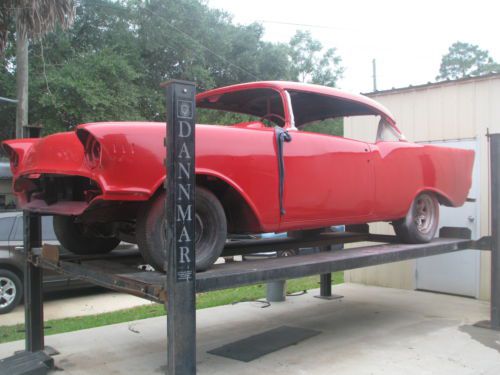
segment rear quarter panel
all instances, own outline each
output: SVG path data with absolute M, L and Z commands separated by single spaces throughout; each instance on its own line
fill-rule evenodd
M 374 159 L 376 194 L 374 209 L 374 219 L 397 219 L 405 216 L 413 200 L 422 191 L 433 191 L 439 196 L 442 203 L 452 206 L 461 206 L 465 201 L 472 183 L 472 171 L 474 159 L 474 151 L 406 142 L 379 142 L 374 147 Z

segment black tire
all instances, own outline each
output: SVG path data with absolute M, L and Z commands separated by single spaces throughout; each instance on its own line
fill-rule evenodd
M 392 223 L 396 234 L 401 241 L 407 243 L 426 243 L 431 241 L 435 237 L 439 222 L 439 203 L 435 195 L 431 193 L 420 193 L 414 200 L 405 218 Z
M 9 270 L 4 269 L 0 269 L 0 314 L 4 314 L 8 313 L 18 306 L 22 298 L 23 292 L 23 285 L 21 280 L 18 275 L 13 272 Z
M 197 187 L 195 204 L 196 236 L 195 242 L 196 246 L 195 266 L 197 271 L 202 271 L 207 269 L 215 262 L 222 252 L 227 238 L 227 223 L 224 209 L 215 195 L 205 188 Z M 163 252 L 165 240 L 164 220 L 165 214 L 164 206 L 165 198 L 165 190 L 157 194 L 138 211 L 136 234 L 139 249 L 145 261 L 158 270 L 162 270 L 167 260 Z
M 64 248 L 73 253 L 78 255 L 95 254 L 104 254 L 108 253 L 117 247 L 120 243 L 120 239 L 113 237 L 100 237 L 87 233 L 92 231 L 86 229 L 85 224 L 76 223 L 73 216 L 54 216 L 53 221 L 54 231 L 58 240 Z

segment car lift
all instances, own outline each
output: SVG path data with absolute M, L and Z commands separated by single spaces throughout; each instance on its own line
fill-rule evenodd
M 491 187 L 491 236 L 471 241 L 469 230 L 464 228 L 441 228 L 440 237 L 427 244 L 400 244 L 394 236 L 347 232 L 325 233 L 306 238 L 266 239 L 230 241 L 222 254 L 228 256 L 309 247 L 327 248 L 331 245 L 359 242 L 373 242 L 373 244 L 356 248 L 327 251 L 306 255 L 217 264 L 205 272 L 194 273 L 193 244 L 170 241 L 163 250 L 170 255 L 164 272 L 148 271 L 139 269 L 142 259 L 137 251 L 118 251 L 104 256 L 92 255 L 86 256 L 60 255 L 58 246 L 42 245 L 40 215 L 25 211 L 24 246 L 26 259 L 24 276 L 25 294 L 25 350 L 0 361 L 0 374 L 45 374 L 55 366 L 44 345 L 42 269 L 48 269 L 117 291 L 134 295 L 165 305 L 169 313 L 167 317 L 167 375 L 196 375 L 196 324 L 195 293 L 320 274 L 320 296 L 331 297 L 331 272 L 388 263 L 470 249 L 491 250 L 491 300 L 490 321 L 478 323 L 482 327 L 500 330 L 500 133 L 490 136 Z M 180 196 L 176 183 L 188 183 L 195 180 L 194 169 L 188 175 L 180 171 L 179 164 L 183 161 L 173 151 L 186 147 L 190 156 L 194 159 L 194 132 L 188 129 L 194 129 L 195 87 L 191 82 L 171 81 L 166 84 L 167 108 L 167 154 L 166 165 L 167 175 L 179 177 L 168 180 L 166 203 L 171 219 L 176 218 L 178 209 L 194 209 L 194 189 L 189 196 Z M 189 238 L 195 232 L 191 222 L 177 222 L 172 226 L 167 225 L 169 238 L 180 238 L 178 233 L 188 233 Z M 173 205 L 176 198 L 182 205 Z

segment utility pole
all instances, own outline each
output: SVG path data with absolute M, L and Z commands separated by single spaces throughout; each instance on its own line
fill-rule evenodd
M 376 65 L 376 59 L 372 59 L 372 68 L 373 86 L 373 90 L 374 92 L 377 91 L 377 82 Z
M 16 71 L 17 93 L 17 100 L 16 127 L 16 138 L 23 138 L 23 128 L 28 125 L 28 38 L 26 34 L 22 32 L 20 27 L 17 28 L 16 43 Z

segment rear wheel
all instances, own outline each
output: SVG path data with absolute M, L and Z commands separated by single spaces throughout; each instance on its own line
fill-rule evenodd
M 439 203 L 435 195 L 431 193 L 421 193 L 414 200 L 405 218 L 393 223 L 394 229 L 396 234 L 400 240 L 406 243 L 425 243 L 431 241 L 434 237 L 438 228 L 439 216 Z
M 81 255 L 90 254 L 104 254 L 109 252 L 116 248 L 120 243 L 120 239 L 110 236 L 99 235 L 103 228 L 99 228 L 104 224 L 85 224 L 75 222 L 74 217 L 68 216 L 54 216 L 53 223 L 56 236 L 61 245 L 69 251 L 75 254 Z
M 9 270 L 0 269 L 0 314 L 4 314 L 10 312 L 18 305 L 21 300 L 23 292 L 22 282 L 18 276 L 13 272 Z
M 196 250 L 195 261 L 196 271 L 204 271 L 211 266 L 221 254 L 224 247 L 227 235 L 227 222 L 223 207 L 215 195 L 205 188 L 197 187 L 196 192 L 195 211 L 195 246 Z M 167 255 L 164 251 L 166 238 L 165 221 L 165 190 L 156 195 L 142 207 L 138 214 L 136 231 L 137 237 L 137 243 L 145 261 L 158 270 L 162 270 L 167 260 Z

